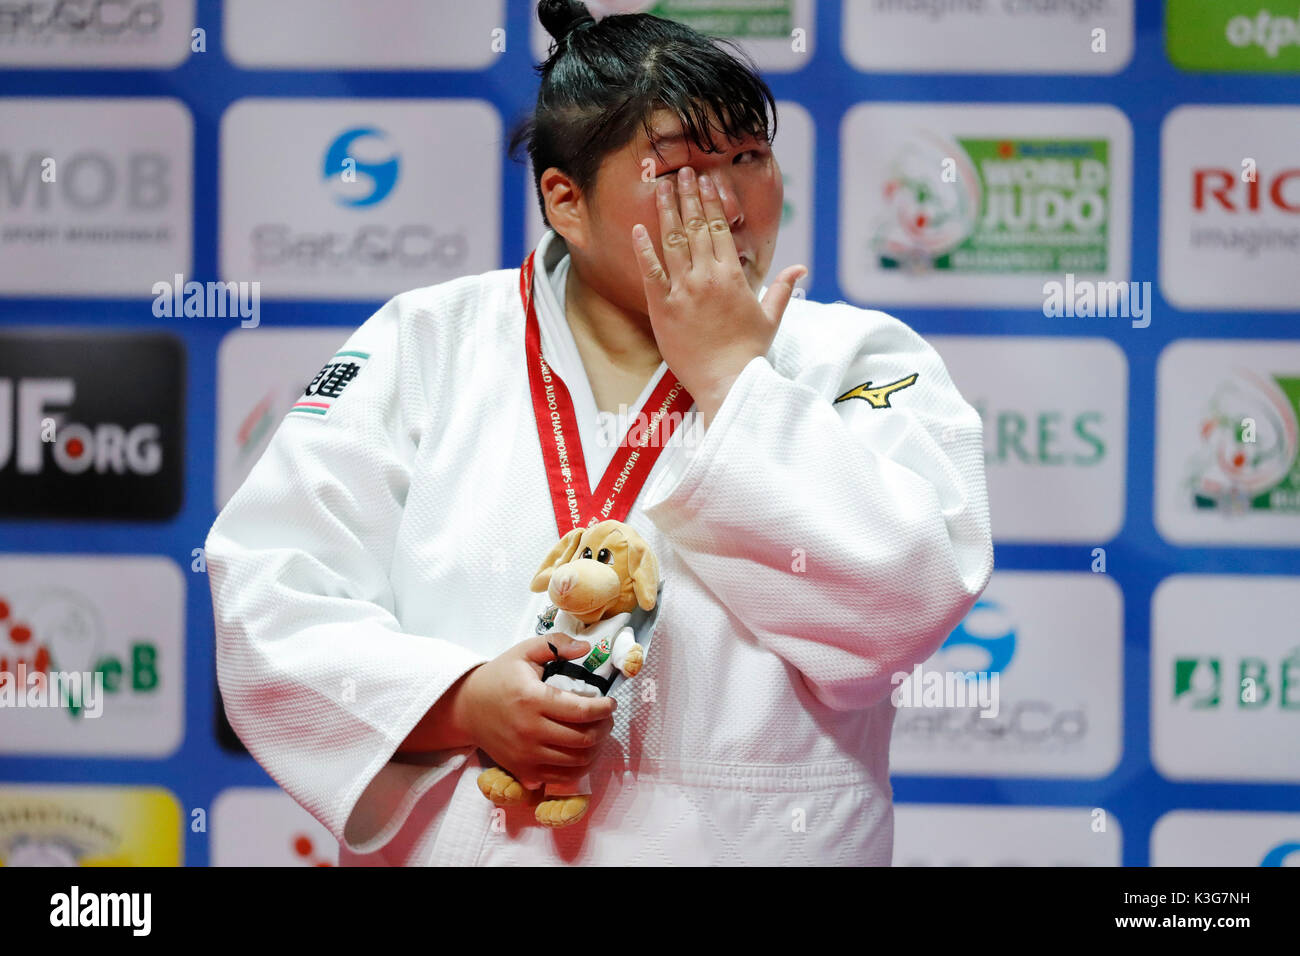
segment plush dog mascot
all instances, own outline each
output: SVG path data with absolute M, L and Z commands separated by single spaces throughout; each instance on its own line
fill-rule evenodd
M 551 621 L 548 633 L 563 633 L 592 645 L 585 656 L 571 661 L 560 658 L 554 646 L 555 659 L 544 666 L 543 679 L 547 684 L 591 698 L 608 693 L 616 670 L 631 679 L 644 664 L 644 651 L 628 624 L 633 609 L 653 610 L 659 586 L 658 562 L 643 538 L 627 523 L 607 519 L 588 528 L 569 531 L 543 560 L 529 588 L 534 592 L 547 591 L 552 605 L 541 617 L 539 630 Z M 544 826 L 561 827 L 577 822 L 587 811 L 591 790 L 588 775 L 570 787 L 549 783 L 534 815 Z M 505 770 L 495 766 L 481 773 L 477 782 L 485 796 L 501 807 L 526 802 L 533 795 Z

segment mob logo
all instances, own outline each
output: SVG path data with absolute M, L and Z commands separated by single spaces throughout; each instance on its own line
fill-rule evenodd
M 178 339 L 164 334 L 102 334 L 65 331 L 0 333 L 0 515 L 23 517 L 74 517 L 166 519 L 178 512 L 182 495 L 183 349 Z
M 24 212 L 31 208 L 45 213 L 57 199 L 69 211 L 99 213 L 106 209 L 122 212 L 147 212 L 167 207 L 173 193 L 170 159 L 166 155 L 156 152 L 133 152 L 124 156 L 88 150 L 57 158 L 56 174 L 47 181 L 43 175 L 48 161 L 45 151 L 22 153 L 7 150 L 0 153 L 0 199 L 11 211 Z M 0 23 L 4 12 L 0 7 Z

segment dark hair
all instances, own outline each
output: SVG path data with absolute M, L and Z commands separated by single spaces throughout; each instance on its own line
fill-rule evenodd
M 707 36 L 683 24 L 648 14 L 609 15 L 597 22 L 583 3 L 572 0 L 539 0 L 536 13 L 553 40 L 547 60 L 534 68 L 542 78 L 535 109 L 510 135 L 509 156 L 517 160 L 520 146 L 527 144 L 538 202 L 549 227 L 539 179 L 547 168 L 556 167 L 568 175 L 582 192 L 592 187 L 605 156 L 632 140 L 638 125 L 653 139 L 650 117 L 657 108 L 675 112 L 689 141 L 702 152 L 717 152 L 710 125 L 736 141 L 750 135 L 770 141 L 776 134 L 776 104 L 771 91 L 744 50 L 728 39 Z

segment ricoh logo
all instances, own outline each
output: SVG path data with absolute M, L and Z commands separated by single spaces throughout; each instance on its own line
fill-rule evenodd
M 0 472 L 12 466 L 21 475 L 40 475 L 50 461 L 59 471 L 76 475 L 92 470 L 99 474 L 118 474 L 152 475 L 160 472 L 163 462 L 160 428 L 156 423 L 141 423 L 131 426 L 108 422 L 89 424 L 63 421 L 64 415 L 57 409 L 73 405 L 77 387 L 71 378 L 21 379 L 17 381 L 0 378 Z
M 0 2 L 0 39 L 46 39 L 58 36 L 66 36 L 84 39 L 106 39 L 150 36 L 156 33 L 164 17 L 161 0 L 24 0 L 24 2 Z
M 1181 309 L 1288 310 L 1295 308 L 1294 271 L 1297 229 L 1300 224 L 1300 169 L 1295 132 L 1300 128 L 1300 107 L 1277 105 L 1179 105 L 1167 115 L 1161 131 L 1160 282 L 1166 299 Z M 1235 57 L 1222 61 L 1222 69 L 1270 69 L 1266 56 L 1252 58 Z M 1199 69 L 1218 63 L 1218 53 L 1190 51 L 1187 61 Z
M 1199 213 L 1211 210 L 1232 214 L 1245 213 L 1256 213 L 1270 209 L 1291 214 L 1300 214 L 1300 167 L 1271 170 L 1259 168 L 1247 160 L 1241 169 L 1214 167 L 1198 167 L 1193 170 L 1193 209 Z

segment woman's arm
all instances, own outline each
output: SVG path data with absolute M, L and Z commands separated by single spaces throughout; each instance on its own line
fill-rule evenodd
M 891 676 L 929 658 L 972 606 L 991 576 L 993 555 L 979 414 L 959 395 L 935 349 L 899 320 L 879 312 L 804 302 L 808 313 L 784 320 L 827 324 L 825 361 L 798 382 L 782 376 L 764 356 L 753 359 L 733 383 L 686 469 L 671 486 L 648 489 L 642 506 L 688 566 L 752 632 L 758 642 L 796 667 L 815 696 L 829 708 L 844 710 L 870 706 L 890 694 Z
M 402 315 L 401 298 L 392 300 L 354 332 L 305 400 L 314 411 L 288 413 L 248 478 L 218 516 L 205 542 L 215 622 L 217 676 L 232 728 L 271 777 L 355 853 L 371 853 L 394 835 L 420 793 L 467 761 L 469 747 L 443 750 L 435 763 L 405 764 L 391 760 L 420 724 L 431 730 L 430 711 L 460 679 L 486 658 L 444 636 L 406 633 L 397 618 L 389 571 L 426 407 L 417 363 L 400 361 L 411 322 L 429 319 L 419 313 Z M 412 743 L 458 745 L 464 734 L 446 726 L 435 733 L 418 733 Z
M 398 753 L 441 751 L 476 745 L 470 726 L 461 692 L 467 680 L 476 668 L 472 668 L 458 679 L 438 700 L 397 748 Z

